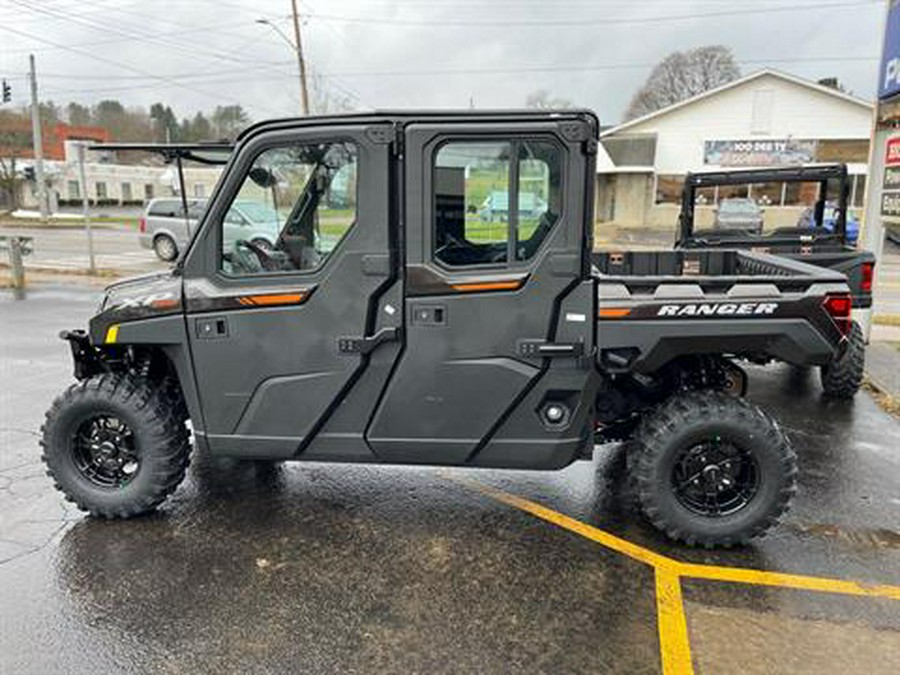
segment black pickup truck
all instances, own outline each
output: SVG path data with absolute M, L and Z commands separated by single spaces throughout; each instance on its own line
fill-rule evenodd
M 716 171 L 687 174 L 683 188 L 676 249 L 713 248 L 743 249 L 774 254 L 834 270 L 846 275 L 851 292 L 854 310 L 871 308 L 875 257 L 871 252 L 856 249 L 856 236 L 852 242 L 848 237 L 848 206 L 850 187 L 846 164 L 825 164 L 807 166 L 760 169 Z M 805 218 L 795 226 L 781 227 L 765 232 L 758 228 L 720 227 L 698 230 L 695 225 L 696 204 L 699 190 L 728 186 L 746 186 L 766 183 L 805 183 L 817 185 L 817 199 Z M 821 370 L 822 385 L 826 394 L 838 398 L 852 398 L 862 383 L 864 371 L 865 341 L 861 327 L 854 322 L 846 348 L 833 363 L 823 364 Z
M 87 331 L 67 331 L 77 381 L 51 405 L 43 430 L 44 459 L 59 488 L 80 507 L 101 518 L 139 515 L 161 504 L 183 479 L 191 450 L 188 419 L 196 446 L 206 452 L 265 461 L 300 460 L 552 469 L 592 456 L 596 441 L 627 440 L 628 463 L 644 513 L 654 525 L 683 542 L 708 546 L 741 543 L 768 530 L 786 509 L 795 486 L 796 457 L 778 423 L 742 398 L 743 376 L 732 357 L 763 354 L 799 363 L 825 363 L 842 349 L 850 317 L 850 292 L 841 274 L 752 252 L 700 251 L 607 254 L 592 259 L 593 192 L 598 121 L 590 111 L 388 113 L 279 120 L 254 125 L 241 136 L 190 244 L 170 272 L 113 284 Z M 230 236 L 226 215 L 236 199 L 259 202 L 277 221 L 278 233 L 271 248 Z

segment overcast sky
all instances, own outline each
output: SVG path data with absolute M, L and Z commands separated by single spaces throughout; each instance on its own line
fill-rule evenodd
M 304 46 L 316 84 L 352 101 L 357 108 L 469 107 L 522 107 L 529 92 L 541 89 L 597 111 L 605 125 L 619 121 L 633 93 L 656 62 L 670 52 L 718 42 L 731 48 L 744 74 L 767 66 L 812 79 L 835 75 L 854 94 L 869 99 L 874 95 L 885 3 L 881 0 L 564 0 L 299 0 Z M 0 75 L 12 81 L 16 106 L 27 101 L 26 71 L 29 51 L 36 55 L 41 100 L 92 102 L 114 97 L 131 106 L 168 102 L 180 117 L 221 104 L 241 103 L 255 119 L 296 114 L 299 109 L 297 66 L 291 49 L 270 27 L 254 21 L 265 17 L 292 37 L 289 0 L 0 0 Z

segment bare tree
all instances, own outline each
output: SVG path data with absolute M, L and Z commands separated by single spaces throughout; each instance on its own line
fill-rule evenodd
M 10 211 L 14 211 L 18 206 L 18 187 L 22 180 L 17 164 L 18 159 L 24 157 L 29 153 L 31 146 L 31 137 L 30 124 L 28 118 L 3 110 L 0 114 L 0 206 L 5 202 Z
M 674 52 L 665 57 L 651 72 L 645 83 L 634 95 L 625 114 L 626 121 L 648 114 L 732 81 L 740 77 L 740 71 L 729 48 L 719 45 L 700 47 L 682 52 Z
M 572 107 L 572 102 L 566 99 L 557 97 L 553 97 L 549 91 L 545 89 L 539 89 L 529 94 L 526 98 L 525 104 L 527 108 L 544 109 L 567 109 Z

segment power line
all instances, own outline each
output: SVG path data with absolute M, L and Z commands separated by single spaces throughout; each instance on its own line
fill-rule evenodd
M 643 24 L 734 16 L 766 14 L 785 12 L 819 10 L 882 5 L 881 0 L 857 0 L 846 2 L 838 2 L 757 8 L 720 10 L 712 12 L 658 15 L 646 17 L 613 17 L 595 18 L 585 17 L 569 20 L 518 20 L 504 19 L 476 21 L 453 19 L 413 19 L 346 16 L 324 13 L 308 13 L 307 17 L 318 20 L 362 24 L 382 24 L 396 26 L 460 27 L 470 28 L 485 27 L 521 27 L 544 28 L 550 27 Z
M 222 96 L 163 76 L 155 75 L 121 62 L 94 54 L 84 50 L 67 46 L 36 35 L 0 24 L 0 30 L 34 40 L 40 43 L 50 44 L 72 53 L 100 62 L 130 71 L 161 83 L 165 83 L 214 99 L 218 102 L 222 102 Z M 272 114 L 281 114 L 263 106 L 258 106 Z
M 200 55 L 233 63 L 241 63 L 247 61 L 231 55 L 212 51 L 186 47 L 179 42 L 160 37 L 156 34 L 123 30 L 107 24 L 101 24 L 94 21 L 33 5 L 23 0 L 6 0 L 9 2 L 27 9 L 35 13 L 42 14 L 106 32 L 112 32 L 133 39 L 139 39 L 164 45 L 187 54 L 195 56 Z
M 470 75 L 503 75 L 521 73 L 539 73 L 596 72 L 653 68 L 655 63 L 623 63 L 574 66 L 530 66 L 503 68 L 464 68 L 433 70 L 403 71 L 323 71 L 316 69 L 316 76 L 329 80 L 353 98 L 363 102 L 359 94 L 348 85 L 342 84 L 334 78 L 359 77 L 404 77 Z M 186 84 L 230 84 L 251 81 L 283 81 L 293 79 L 294 75 L 282 72 L 238 75 L 232 71 L 221 71 L 217 77 L 210 73 L 209 77 L 192 75 L 169 76 L 170 82 L 166 86 L 170 87 L 185 83 L 177 81 L 179 77 L 194 77 Z M 805 57 L 774 59 L 768 58 L 736 60 L 739 65 L 749 65 L 795 63 L 842 62 L 878 62 L 879 56 L 857 56 L 853 57 Z M 153 83 L 82 89 L 44 89 L 44 93 L 56 95 L 65 94 L 110 93 L 124 91 L 137 91 L 159 86 L 158 81 Z M 41 77 L 66 78 L 64 74 L 46 74 Z

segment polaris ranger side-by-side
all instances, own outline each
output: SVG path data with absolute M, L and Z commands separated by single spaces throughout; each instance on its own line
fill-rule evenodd
M 259 460 L 305 460 L 551 469 L 591 457 L 595 441 L 628 440 L 628 463 L 643 511 L 654 525 L 680 541 L 709 546 L 742 543 L 770 528 L 787 507 L 795 485 L 796 457 L 774 420 L 741 398 L 745 377 L 730 357 L 765 354 L 800 364 L 828 363 L 841 349 L 849 329 L 850 291 L 842 274 L 766 255 L 722 250 L 609 254 L 592 260 L 593 192 L 598 122 L 589 111 L 545 112 L 387 113 L 271 121 L 253 126 L 241 136 L 188 248 L 172 271 L 112 284 L 88 331 L 68 331 L 77 381 L 51 405 L 43 431 L 44 459 L 59 488 L 82 509 L 109 518 L 138 515 L 159 505 L 183 479 L 190 451 L 188 419 L 200 451 Z M 278 221 L 279 235 L 271 248 L 224 236 L 226 214 L 234 200 L 258 200 Z M 507 193 L 503 218 L 484 218 L 482 205 L 496 192 Z
M 683 188 L 676 248 L 709 248 L 748 249 L 770 253 L 838 271 L 846 275 L 851 291 L 854 310 L 871 308 L 875 258 L 871 252 L 857 249 L 858 223 L 851 242 L 848 233 L 848 213 L 850 186 L 847 168 L 843 163 L 805 166 L 715 171 L 687 174 Z M 699 189 L 757 185 L 768 183 L 816 185 L 817 193 L 815 204 L 795 226 L 777 228 L 769 232 L 717 228 L 698 230 L 695 226 L 696 200 Z M 825 394 L 837 398 L 852 398 L 860 388 L 864 377 L 865 339 L 861 327 L 853 322 L 846 349 L 840 351 L 834 361 L 821 366 L 821 381 Z

